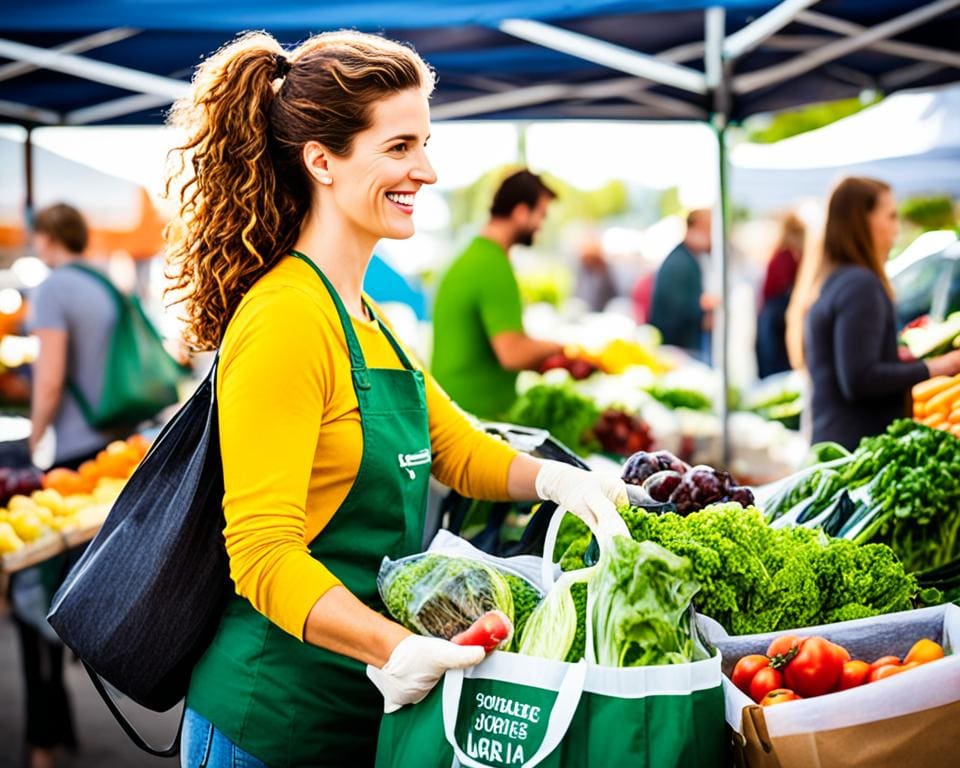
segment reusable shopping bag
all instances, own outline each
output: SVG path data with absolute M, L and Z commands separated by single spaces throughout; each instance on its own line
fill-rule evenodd
M 723 670 L 728 676 L 737 660 L 746 654 L 763 653 L 772 639 L 783 634 L 822 636 L 844 646 L 854 658 L 872 660 L 892 653 L 902 658 L 916 640 L 925 637 L 942 644 L 949 656 L 901 674 L 852 689 L 770 707 L 760 707 L 724 677 L 727 722 L 734 732 L 736 765 L 751 768 L 805 768 L 809 766 L 841 766 L 848 768 L 924 768 L 956 764 L 960 733 L 960 607 L 951 604 L 784 632 L 730 637 L 717 622 L 700 616 L 702 628 L 723 655 Z
M 185 696 L 194 665 L 207 648 L 217 628 L 225 602 L 233 590 L 222 533 L 224 523 L 222 511 L 223 482 L 215 392 L 216 360 L 207 376 L 189 400 L 162 431 L 118 497 L 102 527 L 54 597 L 48 620 L 66 645 L 82 660 L 123 727 L 137 741 L 99 683 L 98 676 L 135 702 L 154 711 L 167 711 Z
M 510 766 L 556 768 L 607 768 L 611 766 L 718 768 L 728 765 L 719 655 L 687 664 L 626 668 L 603 667 L 586 660 L 574 664 L 512 653 L 494 652 L 473 669 L 447 671 L 443 680 L 424 701 L 383 717 L 378 745 L 376 768 L 457 768 L 506 768 Z M 551 521 L 543 552 L 552 553 L 563 510 L 559 510 Z M 541 586 L 552 585 L 557 572 L 548 558 L 541 562 Z M 592 657 L 592 643 L 588 635 L 587 656 Z M 522 564 L 517 570 L 529 575 L 530 569 Z
M 116 306 L 117 320 L 109 343 L 102 392 L 98 403 L 90 403 L 74 381 L 68 381 L 67 386 L 89 425 L 96 428 L 119 426 L 131 426 L 154 416 L 163 409 L 178 402 L 177 384 L 182 370 L 165 350 L 161 338 L 145 314 L 137 298 L 121 293 L 111 280 L 94 268 L 75 262 L 72 267 L 80 270 L 99 281 L 109 291 Z

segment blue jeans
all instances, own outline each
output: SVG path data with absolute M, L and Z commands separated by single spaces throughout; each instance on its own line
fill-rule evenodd
M 193 710 L 188 708 L 184 714 L 180 748 L 181 768 L 267 768 L 266 764 L 238 747 L 211 723 Z

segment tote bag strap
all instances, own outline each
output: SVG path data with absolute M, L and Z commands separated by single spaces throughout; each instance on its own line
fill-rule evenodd
M 547 728 L 539 748 L 519 768 L 534 768 L 551 754 L 566 735 L 579 704 L 583 690 L 588 665 L 581 663 L 569 664 L 559 688 L 548 722 Z M 472 758 L 462 750 L 456 739 L 455 730 L 465 672 L 461 669 L 452 669 L 445 672 L 442 695 L 442 708 L 445 736 L 461 766 L 469 768 L 489 768 L 489 766 Z
M 175 757 L 179 752 L 183 720 L 186 709 L 185 704 L 182 710 L 176 732 L 170 744 L 165 747 L 156 747 L 152 745 L 145 739 L 122 711 L 119 706 L 105 686 L 97 673 L 85 662 L 80 660 L 98 693 L 117 722 L 126 734 L 137 747 L 153 756 L 160 757 Z

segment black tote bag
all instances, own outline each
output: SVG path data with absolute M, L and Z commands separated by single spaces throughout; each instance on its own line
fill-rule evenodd
M 193 667 L 208 647 L 218 626 L 225 602 L 233 592 L 223 537 L 223 479 L 215 395 L 216 359 L 209 373 L 185 405 L 164 428 L 114 504 L 100 531 L 54 597 L 48 619 L 65 644 L 82 660 L 110 706 L 96 675 L 140 705 L 156 712 L 167 711 L 185 696 Z M 125 728 L 123 718 L 111 707 Z

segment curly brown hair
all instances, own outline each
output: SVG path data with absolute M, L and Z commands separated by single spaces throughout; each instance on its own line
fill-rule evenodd
M 179 188 L 179 213 L 166 229 L 170 291 L 187 309 L 186 341 L 198 351 L 217 348 L 229 321 L 245 293 L 291 249 L 312 203 L 312 185 L 302 160 L 302 147 L 315 140 L 336 156 L 349 157 L 354 136 L 370 126 L 372 107 L 386 95 L 414 87 L 430 95 L 435 84 L 433 72 L 411 48 L 378 36 L 349 31 L 316 34 L 289 53 L 268 33 L 246 33 L 199 64 L 190 92 L 173 106 L 168 122 L 186 135 L 184 144 L 171 151 L 177 159 L 167 179 L 167 192 Z

